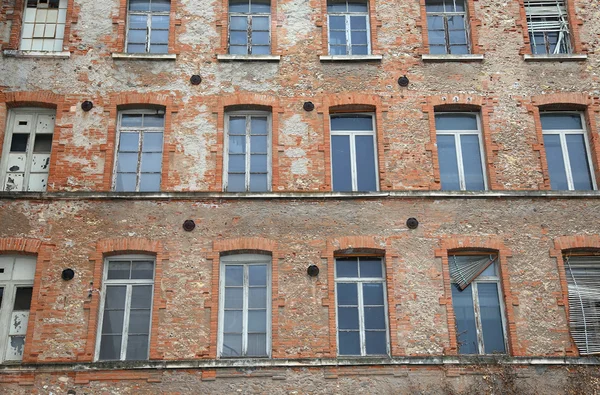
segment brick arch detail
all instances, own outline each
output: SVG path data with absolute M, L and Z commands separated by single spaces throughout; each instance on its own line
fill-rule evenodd
M 458 347 L 455 316 L 452 301 L 451 280 L 448 259 L 448 254 L 453 252 L 479 249 L 494 250 L 498 255 L 502 291 L 504 303 L 508 344 L 508 353 L 513 356 L 525 356 L 524 350 L 519 344 L 516 331 L 516 324 L 514 307 L 519 305 L 517 296 L 513 293 L 510 282 L 510 273 L 507 259 L 512 256 L 512 251 L 506 247 L 502 240 L 494 237 L 477 237 L 449 236 L 440 239 L 440 248 L 435 250 L 435 256 L 441 259 L 442 267 L 444 295 L 439 300 L 440 305 L 445 305 L 447 317 L 449 340 L 449 347 L 444 351 L 449 355 L 458 355 Z
M 394 266 L 398 257 L 392 251 L 391 240 L 383 239 L 373 236 L 342 236 L 326 240 L 325 249 L 321 251 L 321 256 L 327 263 L 326 281 L 327 285 L 327 298 L 322 299 L 322 305 L 328 309 L 329 348 L 323 351 L 326 357 L 337 357 L 336 303 L 335 294 L 335 264 L 336 252 L 349 252 L 343 256 L 352 256 L 351 250 L 357 250 L 357 256 L 363 255 L 366 249 L 366 254 L 373 253 L 379 256 L 381 251 L 384 261 L 388 314 L 390 349 L 391 356 L 403 355 L 404 351 L 399 347 L 396 335 L 398 330 L 396 308 L 397 302 L 394 290 Z
M 271 338 L 272 358 L 282 358 L 286 356 L 285 349 L 285 345 L 281 344 L 279 340 L 279 309 L 285 307 L 285 301 L 284 296 L 279 294 L 279 261 L 285 258 L 279 249 L 278 243 L 270 239 L 259 237 L 244 237 L 232 239 L 223 239 L 213 241 L 213 247 L 211 252 L 207 254 L 207 259 L 212 262 L 211 296 L 205 302 L 205 308 L 210 309 L 210 320 L 209 343 L 207 346 L 207 357 L 213 359 L 217 358 L 217 343 L 219 327 L 218 328 L 219 319 L 218 315 L 219 311 L 220 267 L 221 269 L 220 258 L 222 253 L 227 252 L 236 252 L 245 253 L 248 251 L 262 251 L 271 253 L 271 293 L 272 297 L 271 310 Z
M 0 238 L 0 254 L 13 252 L 29 254 L 37 254 L 42 246 L 42 241 L 38 239 L 24 238 Z
M 488 189 L 493 190 L 498 190 L 505 189 L 499 183 L 494 163 L 498 152 L 500 148 L 492 139 L 490 123 L 490 118 L 497 103 L 497 98 L 489 98 L 477 95 L 471 95 L 462 93 L 428 96 L 421 110 L 428 116 L 430 135 L 430 142 L 425 144 L 425 150 L 431 153 L 433 168 L 433 180 L 430 184 L 430 190 L 441 190 L 441 176 L 439 164 L 439 159 L 437 147 L 437 139 L 435 121 L 435 114 L 436 110 L 443 111 L 445 106 L 449 107 L 456 106 L 472 106 L 479 109 L 481 122 L 483 145 L 485 153 L 485 170 L 487 174 Z
M 91 279 L 90 294 L 84 304 L 84 309 L 89 311 L 88 320 L 87 339 L 84 351 L 77 356 L 78 361 L 93 362 L 95 355 L 95 347 L 97 340 L 97 328 L 101 296 L 104 263 L 105 257 L 121 254 L 146 254 L 155 256 L 155 264 L 154 287 L 152 315 L 150 335 L 149 360 L 163 359 L 164 355 L 162 351 L 163 344 L 160 340 L 159 321 L 159 310 L 166 308 L 166 301 L 162 295 L 161 285 L 164 266 L 168 263 L 169 255 L 161 241 L 142 238 L 111 238 L 98 240 L 95 249 L 90 255 L 89 260 L 93 267 L 93 275 Z
M 563 257 L 564 252 L 568 250 L 585 249 L 596 249 L 600 250 L 600 235 L 576 235 L 572 236 L 561 236 L 554 239 L 554 246 L 549 253 L 550 257 L 555 258 L 557 263 L 557 268 L 561 291 L 560 293 L 555 294 L 557 301 L 557 305 L 564 308 L 566 319 L 568 323 L 569 317 L 568 284 L 567 282 L 565 265 Z M 570 326 L 568 330 L 569 344 L 565 351 L 568 356 L 579 356 L 579 352 L 571 335 Z

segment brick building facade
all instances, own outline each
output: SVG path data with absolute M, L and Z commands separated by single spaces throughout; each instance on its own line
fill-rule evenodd
M 599 78 L 600 4 L 587 0 L 251 0 L 190 1 L 186 0 L 1 0 L 0 11 L 0 383 L 3 393 L 314 393 L 579 393 L 599 391 L 600 314 L 595 311 L 600 288 L 594 281 L 600 270 L 600 207 L 596 183 L 600 176 L 600 82 Z

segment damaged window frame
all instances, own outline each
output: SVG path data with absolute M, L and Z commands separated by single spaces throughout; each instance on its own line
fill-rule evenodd
M 548 55 L 571 54 L 573 50 L 572 46 L 568 14 L 567 5 L 567 0 L 524 0 L 524 4 L 531 49 L 532 55 Z M 540 47 L 536 44 L 535 36 L 541 36 L 543 39 L 543 51 L 539 51 Z M 550 35 L 558 33 L 557 40 L 553 51 Z
M 426 1 L 427 28 L 428 32 L 435 31 L 440 31 L 439 29 L 433 30 L 430 22 L 430 18 L 441 17 L 443 21 L 444 41 L 444 46 L 445 52 L 431 52 L 432 47 L 443 47 L 439 44 L 431 44 L 431 35 L 428 34 L 429 40 L 429 54 L 450 55 L 459 55 L 472 54 L 471 43 L 470 25 L 468 17 L 468 7 L 467 0 L 446 0 L 442 3 L 443 7 L 443 11 L 431 11 L 428 9 L 432 6 L 428 0 Z M 465 36 L 466 44 L 455 44 L 451 43 L 450 32 L 454 31 L 465 31 Z M 449 18 L 456 17 L 454 16 L 463 17 L 464 29 L 450 29 Z M 452 52 L 452 47 L 466 47 L 466 53 L 457 53 Z M 461 2 L 464 9 L 463 11 L 456 11 L 457 6 L 457 2 Z M 449 5 L 446 3 L 451 3 L 452 10 L 447 12 L 446 7 Z
M 327 0 L 327 28 L 328 50 L 328 54 L 332 56 L 365 56 L 370 55 L 372 50 L 371 45 L 371 33 L 369 7 L 369 0 Z M 353 50 L 351 17 L 362 17 L 365 19 L 366 45 L 367 50 L 366 53 L 356 54 Z M 342 47 L 338 44 L 332 44 L 332 32 L 343 31 L 340 29 L 332 29 L 331 17 L 344 17 L 344 28 L 346 44 L 345 54 L 337 54 L 332 52 L 332 46 L 337 47 Z M 350 11 L 350 4 L 358 4 L 365 4 L 367 11 Z M 334 11 L 333 7 L 342 3 L 345 4 L 345 11 Z M 363 44 L 354 44 L 357 46 L 366 46 Z M 355 31 L 362 31 L 362 29 L 355 29 Z
M 151 255 L 139 255 L 117 255 L 106 258 L 104 262 L 100 303 L 98 314 L 98 321 L 95 350 L 95 361 L 114 361 L 137 360 L 149 360 L 150 348 L 152 336 L 152 327 L 154 294 L 155 288 L 154 284 L 156 275 L 156 257 Z M 151 291 L 150 296 L 148 337 L 146 358 L 142 359 L 127 359 L 127 351 L 128 337 L 130 336 L 129 329 L 133 288 L 136 286 L 151 286 Z M 103 325 L 106 302 L 107 290 L 109 286 L 118 287 L 126 287 L 126 291 L 123 312 L 123 321 L 121 329 L 121 338 L 120 355 L 118 359 L 101 359 L 101 348 L 103 332 Z M 109 266 L 111 262 L 130 262 L 130 269 L 134 262 L 152 262 L 153 266 L 152 273 L 152 279 L 108 279 Z
M 46 191 L 48 183 L 48 178 L 52 153 L 52 148 L 56 118 L 56 111 L 42 108 L 17 108 L 9 110 L 7 128 L 5 135 L 3 147 L 2 157 L 0 161 L 0 181 L 2 181 L 0 191 L 21 192 L 42 192 Z M 51 136 L 50 143 L 50 151 L 34 152 L 36 138 L 40 135 Z M 23 171 L 14 170 L 11 172 L 9 167 L 11 152 L 15 155 L 25 154 Z M 28 134 L 25 151 L 11 151 L 14 135 Z M 49 117 L 52 121 L 52 130 L 48 133 L 43 133 L 37 132 L 36 128 L 42 116 Z M 18 174 L 23 174 L 23 180 L 21 189 L 8 188 L 9 177 L 11 173 Z M 31 189 L 30 180 L 32 174 L 37 175 L 46 175 L 44 184 L 39 188 Z M 28 132 L 24 133 L 17 133 L 16 127 L 20 126 L 15 123 L 25 122 L 17 120 L 21 117 L 25 118 L 29 117 L 31 122 Z M 46 171 L 32 171 L 34 160 L 34 154 L 47 156 L 45 163 L 38 168 Z
M 60 52 L 63 50 L 64 35 L 66 23 L 68 0 L 25 0 L 23 17 L 19 49 L 23 51 Z M 53 15 L 48 22 L 48 11 L 57 10 L 55 15 L 56 21 Z M 38 22 L 43 16 L 44 22 Z M 29 11 L 35 8 L 35 13 Z
M 228 0 L 228 53 L 232 55 L 271 55 L 271 1 L 269 1 L 269 12 L 253 12 L 252 7 L 252 0 L 245 0 L 248 4 L 248 12 L 241 12 L 231 11 L 231 0 Z M 243 30 L 237 29 L 233 29 L 232 18 L 246 18 L 246 45 L 231 43 L 232 33 L 239 32 L 243 32 Z M 252 32 L 268 32 L 269 39 L 267 45 L 263 44 L 253 46 L 252 37 Z M 256 29 L 253 28 L 253 18 L 267 18 L 268 30 Z M 253 47 L 266 47 L 267 49 L 266 53 L 254 53 Z M 232 47 L 246 48 L 246 50 L 242 53 L 233 52 Z
M 127 0 L 127 25 L 125 33 L 125 53 L 165 54 L 169 52 L 170 21 L 171 5 L 171 1 L 169 1 L 169 11 L 152 11 L 152 0 L 146 0 L 148 4 L 148 10 L 130 10 L 131 2 Z M 146 35 L 144 45 L 144 51 L 135 51 L 137 52 L 130 51 L 130 44 L 135 45 L 142 45 L 142 42 L 129 43 L 131 29 L 132 30 L 144 30 L 142 29 L 132 29 L 132 16 L 136 16 L 145 17 L 146 21 Z M 155 28 L 154 31 L 167 31 L 167 43 L 152 43 L 152 18 L 162 16 L 168 18 L 169 22 L 167 29 L 161 28 Z M 163 47 L 167 50 L 156 52 L 151 50 L 153 46 L 158 46 Z
M 12 316 L 14 311 L 26 311 L 24 310 L 14 310 L 14 306 L 16 294 L 19 288 L 31 288 L 33 292 L 35 270 L 36 266 L 36 257 L 32 256 L 14 255 L 2 255 L 3 260 L 0 264 L 0 288 L 3 289 L 0 306 L 0 363 L 19 363 L 22 359 L 22 355 L 18 358 L 7 358 L 7 353 L 9 349 L 10 339 L 12 336 L 21 337 L 25 337 L 27 330 L 29 314 L 31 305 L 27 311 L 27 324 L 24 325 L 24 332 L 10 334 L 10 329 L 12 321 Z M 30 276 L 21 276 L 27 278 L 19 278 L 15 279 L 15 267 L 18 265 L 30 267 Z M 9 267 L 11 271 L 11 277 L 9 280 L 5 272 Z M 11 264 L 7 264 L 8 260 L 12 260 Z M 27 263 L 22 261 L 28 261 Z
M 120 110 L 118 116 L 118 124 L 115 142 L 115 149 L 112 190 L 118 192 L 158 192 L 161 190 L 164 147 L 165 119 L 166 118 L 165 109 L 161 107 L 156 108 L 136 109 Z M 133 127 L 122 126 L 123 115 L 158 115 L 162 115 L 163 122 L 161 127 L 132 126 Z M 143 151 L 143 147 L 144 135 L 148 133 L 162 133 L 161 151 Z M 135 173 L 130 171 L 124 172 L 119 172 L 119 154 L 130 154 L 135 152 L 137 155 L 137 163 Z M 156 154 L 160 153 L 161 157 L 160 162 L 160 170 L 151 172 L 143 172 L 142 167 L 143 153 L 150 154 Z M 138 147 L 136 151 L 121 151 L 121 143 L 122 133 L 138 132 Z M 142 174 L 158 174 L 159 178 L 158 189 L 140 191 Z M 119 189 L 118 178 L 120 174 L 135 174 L 136 184 L 134 189 Z

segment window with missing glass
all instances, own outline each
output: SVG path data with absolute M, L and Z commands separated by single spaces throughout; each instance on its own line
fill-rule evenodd
M 96 351 L 96 360 L 145 360 L 149 358 L 149 349 L 154 283 L 154 257 L 146 256 L 130 255 L 132 256 L 117 256 L 108 258 L 105 263 L 104 268 L 100 314 L 98 325 L 98 337 Z
M 33 292 L 33 287 L 36 265 L 36 257 L 20 255 L 0 255 L 0 363 L 6 361 L 22 361 L 25 345 L 25 341 Z
M 484 152 L 480 125 L 479 114 L 475 113 L 442 113 L 436 112 L 435 117 L 437 146 L 441 184 L 442 190 L 486 190 L 486 173 L 484 167 Z
M 68 0 L 26 0 L 23 16 L 20 46 L 20 50 L 27 51 L 59 52 L 63 50 L 63 44 L 65 29 L 68 4 Z
M 466 0 L 426 0 L 427 26 L 429 45 L 429 50 L 431 54 L 452 54 L 457 55 L 470 53 L 469 26 L 466 7 Z
M 245 111 L 241 112 L 226 112 L 226 132 L 224 166 L 224 189 L 228 192 L 263 192 L 271 190 L 271 113 L 256 111 Z
M 119 113 L 117 140 L 116 164 L 115 168 L 114 191 L 133 192 L 151 192 L 160 190 L 163 152 L 164 110 L 149 110 L 127 110 Z
M 389 355 L 389 349 L 386 286 L 383 259 L 378 257 L 345 257 L 335 259 L 335 283 L 337 331 L 338 355 L 345 356 Z
M 550 55 L 561 54 L 567 54 L 572 52 L 570 33 L 567 9 L 567 5 L 565 0 L 524 0 L 524 3 L 531 46 L 532 54 Z
M 220 357 L 269 357 L 271 353 L 271 261 L 270 255 L 250 254 L 221 256 L 220 292 L 219 303 L 219 329 L 218 348 Z
M 267 55 L 271 53 L 271 39 L 270 35 L 271 15 L 271 6 L 269 0 L 229 0 L 229 53 L 243 55 Z
M 374 191 L 378 190 L 377 158 L 374 117 L 372 114 L 340 114 L 330 116 L 331 150 L 332 184 L 334 191 Z
M 371 53 L 368 3 L 367 0 L 327 0 L 329 52 L 330 55 L 367 55 Z
M 448 255 L 449 266 L 452 283 L 452 301 L 455 317 L 458 348 L 460 354 L 503 354 L 507 352 L 507 343 L 505 322 L 498 261 L 498 256 L 494 254 L 476 254 L 470 255 Z
M 593 169 L 585 121 L 583 113 L 577 112 L 541 112 L 540 117 L 551 187 L 554 190 L 591 190 L 596 189 L 596 182 L 593 173 Z
M 167 53 L 168 49 L 170 18 L 170 0 L 128 0 L 128 14 L 126 40 L 126 53 Z

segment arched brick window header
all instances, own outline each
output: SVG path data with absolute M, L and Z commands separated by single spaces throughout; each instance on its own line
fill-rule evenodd
M 434 111 L 437 112 L 481 112 L 481 105 L 476 104 L 458 103 L 448 103 L 446 104 L 439 104 L 434 106 Z
M 273 107 L 269 105 L 255 104 L 235 104 L 233 105 L 229 105 L 224 107 L 224 111 L 226 112 L 239 111 L 259 111 L 272 112 Z
M 369 104 L 362 104 L 356 103 L 358 104 L 349 104 L 335 105 L 330 107 L 329 110 L 330 114 L 339 113 L 344 113 L 367 112 L 376 112 L 376 106 Z
M 239 249 L 235 250 L 221 251 L 220 254 L 221 257 L 234 255 L 247 254 L 255 254 L 268 256 L 272 256 L 272 251 L 268 251 L 257 249 Z
M 35 239 L 17 238 L 0 238 L 0 254 L 18 253 L 27 254 L 38 254 L 39 251 L 42 244 L 40 240 Z
M 378 256 L 382 257 L 385 256 L 386 250 L 377 248 L 345 248 L 347 249 L 335 250 L 334 253 L 334 257 L 357 256 Z

